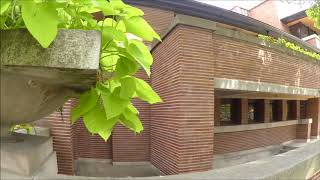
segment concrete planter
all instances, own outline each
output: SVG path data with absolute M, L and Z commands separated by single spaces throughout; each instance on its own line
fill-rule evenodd
M 99 66 L 100 46 L 100 34 L 95 31 L 71 30 L 60 30 L 56 39 L 47 49 L 42 48 L 38 42 L 25 30 L 11 30 L 7 31 L 1 31 L 1 118 L 1 139 L 10 137 L 9 128 L 11 125 L 31 122 L 42 118 L 48 115 L 61 106 L 69 98 L 76 95 L 77 93 L 87 89 L 96 82 L 96 74 Z

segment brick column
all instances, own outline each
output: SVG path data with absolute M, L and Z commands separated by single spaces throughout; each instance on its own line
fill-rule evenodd
M 232 100 L 231 111 L 231 118 L 233 122 L 236 122 L 240 124 L 248 124 L 248 99 L 234 99 Z
M 281 111 L 282 115 L 281 117 L 283 118 L 280 120 L 285 121 L 287 120 L 287 113 L 288 109 L 287 100 L 281 100 L 281 105 L 282 113 Z
M 214 125 L 216 126 L 220 126 L 220 111 L 221 99 L 219 98 L 215 98 L 214 101 Z
M 277 106 L 276 110 L 277 114 L 276 112 L 277 117 L 276 115 L 276 120 L 284 121 L 287 120 L 287 100 L 276 100 L 275 102 L 276 104 L 276 108 Z
M 151 83 L 156 92 L 161 96 L 163 103 L 157 104 L 151 106 L 151 131 L 151 163 L 165 174 L 176 174 L 195 171 L 205 171 L 212 168 L 213 150 L 214 107 L 214 92 L 213 51 L 212 31 L 189 26 L 179 25 L 168 34 L 168 36 L 153 50 L 154 62 L 152 69 Z
M 314 99 L 309 99 L 307 102 L 307 116 L 308 118 L 312 118 L 311 132 L 311 136 L 315 136 L 319 138 L 320 134 L 320 98 L 312 98 Z
M 46 117 L 41 120 L 42 122 L 37 123 L 43 123 L 50 127 L 50 132 L 53 139 L 53 150 L 56 151 L 57 156 L 58 174 L 74 175 L 75 171 L 74 162 L 75 156 L 74 152 L 73 131 L 73 127 L 71 123 L 71 110 L 74 105 L 74 99 L 69 99 L 62 107 L 62 112 L 55 111 L 50 115 Z
M 300 101 L 298 100 L 294 101 L 293 102 L 293 110 L 292 108 L 293 117 L 295 120 L 299 120 L 300 118 Z
M 266 100 L 263 100 L 264 109 L 263 114 L 264 120 L 263 118 L 264 122 L 264 123 L 268 123 L 271 122 L 270 111 L 270 107 L 271 109 L 270 104 L 270 100 L 264 99 Z

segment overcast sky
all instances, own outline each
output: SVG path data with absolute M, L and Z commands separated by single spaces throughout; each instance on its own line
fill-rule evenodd
M 276 0 L 279 8 L 282 11 L 279 11 L 280 15 L 279 13 L 280 18 L 285 17 L 300 11 L 307 9 L 311 4 L 311 0 Z M 262 2 L 264 0 L 196 0 L 198 1 L 216 6 L 226 9 L 230 10 L 233 6 L 238 6 L 242 7 L 246 9 L 250 9 Z

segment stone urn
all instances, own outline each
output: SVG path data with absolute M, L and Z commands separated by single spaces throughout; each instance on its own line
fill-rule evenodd
M 76 94 L 89 88 L 96 82 L 96 74 L 99 66 L 100 46 L 100 34 L 95 31 L 71 30 L 61 30 L 52 44 L 46 49 L 42 48 L 38 42 L 25 30 L 10 30 L 6 31 L 1 31 L 1 123 L 1 138 L 3 139 L 10 136 L 9 129 L 11 125 L 26 123 L 38 120 L 48 115 L 64 104 L 67 99 Z
M 60 30 L 55 40 L 48 48 L 44 49 L 40 45 L 31 35 L 28 31 L 24 29 L 18 30 L 7 30 L 1 31 L 1 114 L 1 178 L 16 177 L 29 176 L 33 176 L 36 172 L 39 173 L 41 169 L 45 169 L 45 173 L 56 173 L 56 157 L 52 147 L 52 138 L 27 135 L 12 135 L 9 130 L 12 125 L 27 123 L 35 121 L 51 114 L 60 107 L 71 97 L 75 97 L 95 84 L 99 65 L 101 40 L 100 33 L 96 31 L 72 30 Z M 51 168 L 41 168 L 43 167 L 53 167 Z

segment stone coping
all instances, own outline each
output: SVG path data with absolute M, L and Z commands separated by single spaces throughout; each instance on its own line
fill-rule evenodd
M 29 132 L 29 135 L 44 136 L 49 137 L 50 135 L 50 128 L 46 127 L 35 126 L 33 127 L 32 128 L 31 132 Z M 19 129 L 14 132 L 18 133 L 23 134 L 28 134 L 27 130 L 25 129 Z
M 205 29 L 212 30 L 214 34 L 215 34 L 247 42 L 277 50 L 293 56 L 320 64 L 320 61 L 315 59 L 296 51 L 277 45 L 266 42 L 263 40 L 258 38 L 257 35 L 251 35 L 256 33 L 250 32 L 251 34 L 243 32 L 239 30 L 226 28 L 226 27 L 220 25 L 224 25 L 214 21 L 213 21 L 201 18 L 186 15 L 180 14 L 176 14 L 175 18 L 164 32 L 160 34 L 161 38 L 162 39 L 163 39 L 179 24 L 191 26 L 198 27 Z M 157 41 L 154 41 L 150 49 L 152 50 L 154 48 L 161 42 Z
M 316 97 L 320 97 L 320 89 L 306 88 L 297 87 L 291 86 L 287 86 L 278 84 L 261 82 L 250 81 L 234 79 L 220 78 L 215 78 L 214 88 L 221 89 L 237 90 L 246 91 L 260 92 L 271 93 L 276 93 L 285 94 L 298 95 Z
M 58 175 L 53 177 L 51 176 L 38 176 L 33 179 L 40 179 L 44 180 L 55 179 L 74 180 L 72 179 L 83 180 L 117 180 L 136 179 L 134 180 L 142 179 L 157 180 L 161 179 L 166 180 L 172 179 L 173 180 L 206 179 L 211 180 L 216 179 L 235 180 L 244 179 L 242 180 L 261 179 L 307 179 L 320 170 L 320 141 L 318 140 L 301 147 L 291 150 L 288 152 L 280 154 L 259 160 L 226 168 L 211 170 L 203 172 L 192 173 L 188 173 L 177 175 L 164 176 L 146 177 L 134 177 L 122 178 L 100 177 L 90 177 L 70 176 Z
M 1 69 L 3 65 L 10 66 L 23 66 L 40 67 L 55 68 L 87 70 L 93 70 L 97 71 L 99 68 L 100 51 L 101 41 L 101 35 L 98 31 L 90 30 L 59 30 L 56 38 L 48 48 L 42 48 L 39 44 L 26 29 L 19 29 L 17 30 L 1 30 Z
M 312 119 L 302 119 L 298 120 L 291 120 L 275 122 L 266 123 L 248 124 L 237 125 L 227 126 L 215 126 L 214 129 L 214 133 L 226 133 L 243 131 L 247 131 L 254 130 L 271 128 L 287 126 L 299 124 L 307 124 L 312 123 Z

